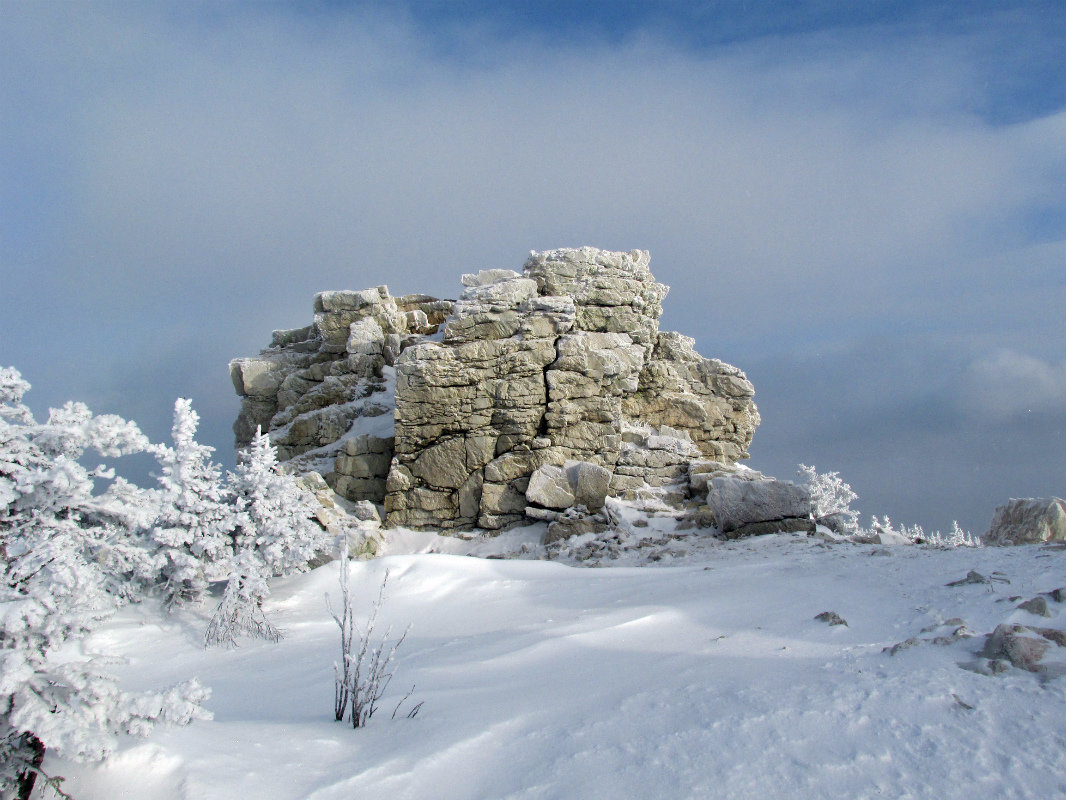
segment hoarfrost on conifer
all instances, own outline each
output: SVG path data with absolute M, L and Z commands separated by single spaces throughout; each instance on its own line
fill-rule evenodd
M 113 479 L 114 473 L 103 465 L 88 470 L 81 462 L 88 452 L 106 458 L 144 451 L 151 445 L 135 424 L 113 415 L 94 416 L 83 403 L 69 403 L 50 412 L 47 422 L 39 424 L 21 401 L 29 386 L 13 368 L 0 369 L 0 553 L 3 557 L 3 580 L 0 584 L 0 771 L 0 786 L 33 787 L 46 748 L 72 760 L 101 759 L 113 748 L 115 733 L 146 733 L 155 721 L 187 722 L 205 714 L 199 705 L 207 696 L 206 690 L 193 680 L 161 693 L 137 695 L 120 691 L 101 658 L 71 657 L 70 644 L 80 643 L 124 601 L 137 598 L 137 576 L 143 572 L 145 553 L 122 522 L 139 515 L 151 498 L 124 482 L 98 493 L 96 479 Z
M 196 442 L 195 435 L 199 418 L 188 399 L 180 398 L 175 402 L 172 432 L 172 446 L 157 446 L 155 454 L 161 469 L 157 479 L 159 486 L 158 511 L 150 532 L 165 605 L 169 607 L 202 601 L 209 581 L 225 577 L 224 565 L 231 551 L 231 535 L 236 522 L 233 507 L 222 483 L 220 466 L 209 460 L 214 448 Z
M 240 634 L 277 641 L 282 634 L 266 619 L 262 606 L 269 593 L 267 578 L 306 571 L 310 560 L 330 547 L 330 536 L 316 520 L 314 510 L 317 502 L 311 494 L 300 488 L 293 476 L 277 472 L 276 452 L 268 436 L 258 430 L 242 456 L 235 472 L 229 474 L 229 489 L 233 496 L 236 510 L 234 536 L 236 550 L 224 595 L 210 622 L 205 638 L 206 645 L 234 645 Z

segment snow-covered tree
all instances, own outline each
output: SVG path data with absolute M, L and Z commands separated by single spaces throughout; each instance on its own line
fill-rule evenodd
M 951 549 L 962 547 L 969 547 L 974 548 L 983 546 L 980 538 L 974 536 L 960 527 L 957 521 L 953 521 L 952 530 L 946 535 L 941 534 L 939 530 L 927 535 L 922 532 L 920 536 L 915 537 L 916 541 L 938 548 Z
M 46 423 L 37 423 L 21 399 L 29 386 L 15 369 L 0 369 L 0 553 L 3 575 L 0 585 L 0 785 L 16 787 L 21 798 L 31 792 L 47 748 L 72 759 L 100 759 L 110 750 L 115 732 L 145 733 L 155 719 L 184 723 L 201 714 L 199 703 L 207 694 L 194 680 L 157 695 L 133 695 L 120 691 L 97 659 L 83 657 L 77 647 L 119 604 L 134 594 L 134 578 L 144 570 L 144 550 L 131 540 L 123 519 L 139 514 L 145 498 L 124 481 L 96 494 L 95 478 L 113 478 L 114 473 L 102 466 L 87 470 L 79 461 L 89 451 L 106 458 L 147 450 L 149 442 L 134 424 L 112 415 L 95 416 L 81 403 L 70 403 L 52 410 Z
M 240 633 L 276 640 L 280 634 L 263 617 L 262 604 L 269 592 L 265 578 L 306 571 L 310 560 L 317 554 L 331 548 L 330 536 L 315 518 L 316 501 L 310 493 L 300 487 L 293 476 L 279 473 L 275 449 L 267 435 L 258 430 L 243 454 L 235 472 L 229 474 L 228 488 L 234 499 L 236 511 L 234 534 L 236 552 L 224 596 L 212 619 L 206 638 L 207 644 L 233 644 Z
M 158 446 L 154 452 L 162 470 L 157 477 L 159 485 L 158 514 L 151 526 L 150 537 L 154 545 L 165 607 L 198 602 L 203 598 L 209 580 L 225 578 L 225 564 L 232 547 L 231 533 L 235 524 L 233 508 L 222 483 L 220 466 L 209 460 L 214 448 L 196 442 L 195 435 L 199 418 L 188 399 L 180 398 L 175 402 L 172 431 L 172 446 Z
M 849 506 L 858 496 L 847 483 L 841 479 L 838 472 L 818 473 L 816 467 L 800 464 L 798 473 L 804 480 L 805 484 L 810 492 L 812 504 L 812 514 L 816 520 L 825 520 L 834 519 L 842 532 L 857 532 L 859 513 Z
M 245 635 L 276 642 L 281 639 L 281 633 L 266 617 L 262 607 L 263 600 L 269 595 L 269 589 L 264 572 L 262 560 L 250 546 L 240 547 L 232 558 L 230 575 L 221 602 L 212 617 L 205 634 L 205 643 L 209 646 L 214 645 L 230 647 L 236 647 L 238 636 Z

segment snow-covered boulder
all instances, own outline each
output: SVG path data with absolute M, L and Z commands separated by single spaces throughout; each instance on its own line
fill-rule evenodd
M 707 504 L 720 532 L 729 538 L 783 531 L 814 531 L 814 523 L 810 516 L 811 498 L 807 489 L 794 483 L 775 479 L 752 480 L 737 476 L 720 476 L 710 480 Z
M 987 637 L 985 647 L 981 655 L 990 659 L 1006 659 L 1015 667 L 1031 671 L 1037 671 L 1039 663 L 1051 646 L 1051 642 L 1030 628 L 1017 624 L 1005 623 L 1000 625 Z
M 1010 545 L 1027 544 L 1066 540 L 1066 500 L 1057 497 L 1043 498 L 1012 499 L 1007 503 L 996 508 L 994 512 L 989 531 L 983 537 L 986 544 L 995 545 Z

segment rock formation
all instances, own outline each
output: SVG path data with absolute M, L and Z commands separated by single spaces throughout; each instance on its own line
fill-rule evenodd
M 363 291 L 325 292 L 316 296 L 314 324 L 301 330 L 275 331 L 272 344 L 257 357 L 234 360 L 230 370 L 243 407 L 234 429 L 240 446 L 262 425 L 295 471 L 320 471 L 339 495 L 385 504 L 387 526 L 499 529 L 529 517 L 549 519 L 562 502 L 594 510 L 604 499 L 727 469 L 744 457 L 759 419 L 752 386 L 739 369 L 695 353 L 693 339 L 657 328 L 667 287 L 654 281 L 647 251 L 610 252 L 587 248 L 532 253 L 521 272 L 495 269 L 462 276 L 464 290 L 456 303 L 420 295 L 392 298 L 385 287 Z
M 1010 545 L 1027 544 L 1066 540 L 1066 500 L 1055 497 L 1050 498 L 1040 498 L 1012 499 L 1006 504 L 996 507 L 989 529 L 983 537 L 985 543 L 992 545 Z

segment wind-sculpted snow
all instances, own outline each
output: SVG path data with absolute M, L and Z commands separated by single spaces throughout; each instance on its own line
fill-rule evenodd
M 150 746 L 128 738 L 108 765 L 92 768 L 50 760 L 45 766 L 69 778 L 66 788 L 81 800 L 123 797 L 284 800 L 398 796 L 412 800 L 721 798 L 935 797 L 950 800 L 1058 797 L 1066 780 L 1066 683 L 1052 668 L 1066 663 L 1066 649 L 1050 642 L 1043 674 L 1008 665 L 995 677 L 959 667 L 980 659 L 987 635 L 1003 623 L 1066 629 L 1066 604 L 1047 594 L 1050 617 L 1036 617 L 1008 598 L 1040 596 L 1066 583 L 1066 551 L 1049 547 L 935 549 L 841 544 L 784 534 L 726 542 L 700 537 L 702 551 L 668 568 L 577 569 L 538 560 L 499 560 L 439 554 L 394 555 L 351 565 L 355 606 L 366 619 L 386 570 L 391 574 L 378 625 L 411 630 L 397 661 L 396 683 L 382 700 L 383 712 L 360 731 L 333 720 L 336 630 L 322 596 L 338 597 L 336 564 L 276 582 L 266 610 L 289 635 L 279 645 L 251 642 L 234 651 L 203 651 L 198 636 L 203 616 L 184 608 L 168 621 L 128 611 L 100 633 L 110 648 L 136 658 L 123 672 L 127 684 L 165 683 L 194 672 L 213 688 L 214 721 L 156 734 Z M 475 543 L 398 529 L 390 548 L 501 551 L 539 539 L 535 531 L 513 531 Z M 417 719 L 391 718 L 388 713 L 413 684 L 424 705 Z M 1005 580 L 948 585 L 972 570 Z M 830 609 L 849 623 L 832 627 L 814 618 Z M 884 649 L 913 637 L 918 643 L 889 655 Z M 951 636 L 961 626 L 974 637 Z

